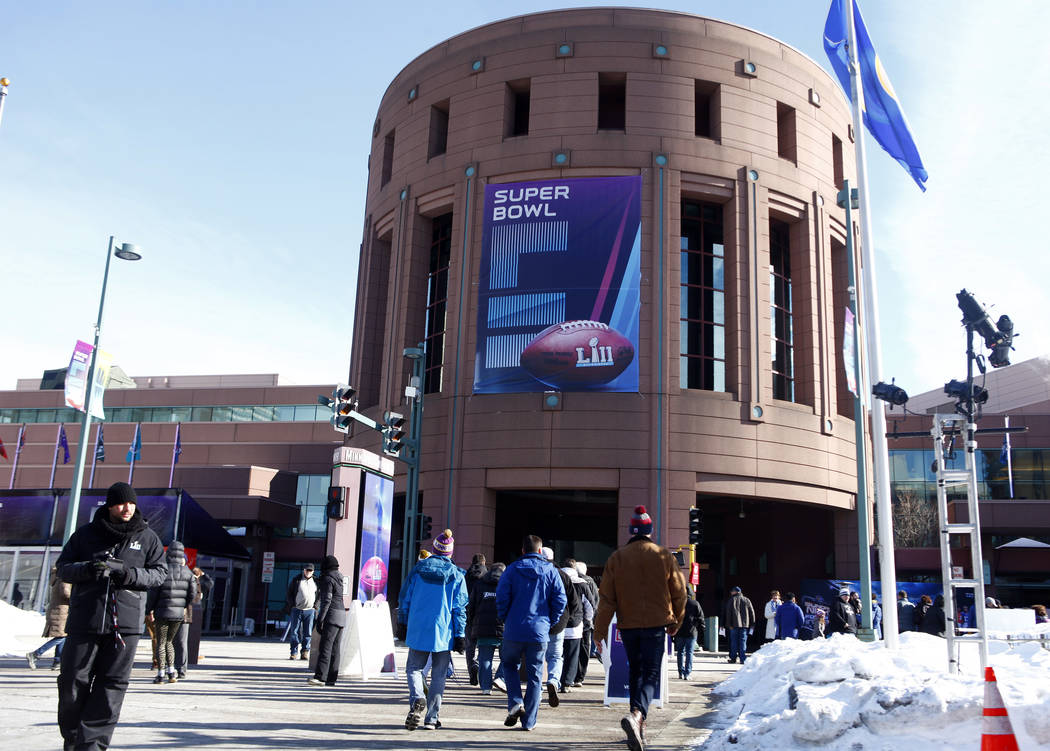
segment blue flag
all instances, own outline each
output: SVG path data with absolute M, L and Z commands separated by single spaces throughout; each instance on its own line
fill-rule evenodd
M 100 424 L 98 429 L 95 452 L 95 461 L 105 463 L 105 451 L 103 431 L 103 426 Z
M 64 452 L 63 464 L 67 464 L 70 459 L 70 453 L 66 434 L 64 429 L 64 425 L 60 425 L 60 430 L 59 445 L 63 448 Z
M 853 0 L 857 60 L 860 66 L 860 82 L 863 87 L 864 109 L 863 116 L 865 125 L 878 143 L 909 173 L 924 192 L 927 174 L 890 81 L 876 53 L 861 16 L 857 1 Z M 848 12 L 844 0 L 832 0 L 824 32 L 824 47 L 834 71 L 848 98 L 851 93 L 847 48 L 848 36 Z
M 1001 464 L 1006 465 L 1008 461 L 1009 457 L 1009 443 L 1007 435 L 1004 435 L 1002 443 L 1000 456 L 999 460 Z
M 133 441 L 126 455 L 126 461 L 131 464 L 134 461 L 141 460 L 141 425 L 137 424 Z
M 173 464 L 178 464 L 180 456 L 182 452 L 181 441 L 181 425 L 178 425 L 176 433 L 176 438 L 173 456 Z

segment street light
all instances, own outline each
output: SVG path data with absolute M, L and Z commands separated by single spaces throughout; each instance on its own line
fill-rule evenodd
M 114 252 L 115 238 L 110 235 L 97 320 L 94 336 L 94 344 L 88 365 L 81 432 L 76 463 L 74 470 L 74 480 L 69 502 L 63 539 L 63 544 L 67 541 L 75 530 L 82 487 L 83 472 L 87 451 L 89 429 L 91 422 L 91 406 L 95 368 L 101 330 L 111 256 L 115 256 L 123 260 L 134 261 L 140 260 L 142 256 L 137 246 L 125 242 Z

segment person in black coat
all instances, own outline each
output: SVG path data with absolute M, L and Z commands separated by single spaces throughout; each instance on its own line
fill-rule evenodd
M 938 595 L 930 606 L 926 609 L 919 627 L 919 630 L 934 636 L 941 636 L 946 628 L 946 621 L 944 609 L 944 596 Z
M 477 646 L 478 664 L 478 680 L 483 694 L 489 695 L 493 686 L 493 675 L 492 664 L 496 648 L 501 644 L 503 633 L 503 623 L 498 618 L 496 602 L 496 590 L 505 568 L 503 563 L 494 563 L 476 584 L 470 595 L 466 612 L 467 622 L 467 633 Z
M 320 635 L 316 667 L 314 675 L 307 680 L 310 685 L 321 685 L 334 686 L 337 680 L 341 656 L 341 644 L 342 632 L 346 622 L 346 611 L 343 594 L 343 577 L 339 569 L 339 563 L 335 556 L 328 555 L 324 559 L 322 565 L 322 575 L 318 584 L 318 604 L 316 628 Z
M 693 587 L 687 583 L 686 588 L 687 596 L 682 624 L 674 636 L 674 644 L 676 649 L 679 678 L 689 680 L 693 664 L 693 654 L 698 639 L 702 638 L 706 627 L 704 613 L 699 603 L 695 598 Z
M 197 595 L 197 581 L 185 563 L 185 552 L 182 542 L 173 541 L 167 549 L 167 576 L 162 584 L 149 592 L 146 609 L 153 617 L 156 640 L 154 644 L 154 658 L 158 665 L 158 673 L 153 682 L 158 684 L 164 682 L 167 672 L 167 683 L 177 682 L 174 642 L 183 625 L 186 608 L 193 603 Z
M 839 589 L 839 595 L 836 602 L 831 603 L 828 629 L 830 634 L 837 633 L 851 634 L 856 635 L 857 631 L 857 615 L 855 610 L 849 603 L 850 590 L 844 587 Z
M 108 488 L 105 506 L 97 509 L 91 522 L 77 530 L 65 544 L 56 564 L 59 577 L 72 585 L 58 685 L 58 723 L 65 749 L 108 749 L 121 710 L 144 621 L 146 591 L 165 582 L 164 548 L 137 508 L 137 495 L 127 483 L 119 482 Z
M 932 606 L 932 599 L 927 595 L 922 595 L 918 604 L 914 609 L 913 613 L 914 625 L 914 630 L 922 630 L 922 625 L 927 613 Z
M 476 586 L 488 570 L 486 558 L 483 554 L 478 553 L 473 556 L 471 566 L 466 570 L 464 577 L 469 599 Z M 465 657 L 468 669 L 470 685 L 478 685 L 479 681 L 478 673 L 479 665 L 476 655 L 476 643 L 470 634 L 469 621 L 465 639 Z

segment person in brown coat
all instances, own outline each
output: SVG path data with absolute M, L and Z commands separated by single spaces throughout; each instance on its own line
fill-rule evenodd
M 52 671 L 59 669 L 62 651 L 66 638 L 65 630 L 68 613 L 71 589 L 72 585 L 61 580 L 58 576 L 56 567 L 52 567 L 50 576 L 49 595 L 49 601 L 46 617 L 46 623 L 42 636 L 50 639 L 38 648 L 26 654 L 27 661 L 31 669 L 36 669 L 36 661 L 53 647 L 55 652 L 51 666 Z
M 599 589 L 599 601 L 595 622 L 594 638 L 598 645 L 608 641 L 612 615 L 616 613 L 618 630 L 627 656 L 629 671 L 630 713 L 620 720 L 631 751 L 642 751 L 645 743 L 645 722 L 649 706 L 659 687 L 661 665 L 666 649 L 666 635 L 675 635 L 684 618 L 686 599 L 685 583 L 672 554 L 665 548 L 652 541 L 653 523 L 644 506 L 637 506 L 628 530 L 633 535 L 627 543 L 612 554 L 606 565 Z

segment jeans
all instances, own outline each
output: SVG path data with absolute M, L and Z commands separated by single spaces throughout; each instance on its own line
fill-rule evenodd
M 666 632 L 663 627 L 627 629 L 620 631 L 629 666 L 630 711 L 639 710 L 644 718 L 647 717 L 649 705 L 658 692 L 660 685 L 660 670 L 665 648 Z
M 66 637 L 54 637 L 33 652 L 36 658 L 40 658 L 46 652 L 53 647 L 55 648 L 54 662 L 60 662 L 62 652 Z
M 675 640 L 675 645 L 677 652 L 677 663 L 679 676 L 684 678 L 691 674 L 693 666 L 693 658 L 696 642 L 696 638 L 682 638 Z
M 736 660 L 739 655 L 739 663 L 744 664 L 746 657 L 746 650 L 748 634 L 748 628 L 744 627 L 728 628 L 729 644 L 729 660 Z
M 430 653 L 409 648 L 406 666 L 410 707 L 414 706 L 416 699 L 426 699 L 427 706 L 424 724 L 438 720 L 448 668 L 451 662 L 451 652 L 447 651 Z M 432 665 L 429 690 L 424 697 L 423 673 L 429 657 Z
M 493 684 L 493 660 L 496 648 L 496 645 L 477 644 L 477 650 L 479 682 L 481 690 L 491 691 Z
M 311 645 L 311 637 L 316 613 L 315 609 L 306 609 L 292 608 L 290 618 L 289 636 L 291 647 L 290 653 L 294 656 L 301 646 L 302 651 L 309 652 Z
M 561 689 L 561 676 L 563 661 L 564 631 L 551 636 L 549 641 L 547 642 L 545 656 L 547 668 L 547 682 L 555 684 L 556 688 Z
M 501 647 L 502 670 L 508 696 L 508 713 L 523 704 L 525 713 L 521 726 L 530 729 L 536 724 L 540 700 L 540 686 L 545 655 L 548 651 L 548 643 L 532 643 L 504 640 Z M 523 701 L 519 672 L 520 663 L 525 663 L 527 682 Z

